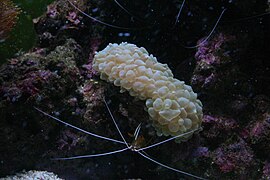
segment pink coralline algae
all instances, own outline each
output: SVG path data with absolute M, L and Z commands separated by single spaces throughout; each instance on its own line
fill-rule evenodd
M 225 76 L 223 71 L 219 71 L 219 68 L 231 62 L 232 61 L 231 57 L 232 51 L 228 50 L 226 50 L 226 46 L 230 43 L 233 43 L 235 38 L 233 36 L 222 34 L 224 33 L 220 33 L 216 35 L 215 35 L 211 41 L 206 41 L 201 44 L 200 43 L 205 40 L 204 39 L 204 38 L 199 41 L 198 44 L 200 44 L 195 55 L 196 63 L 196 67 L 191 81 L 192 81 L 193 86 L 198 87 L 202 87 L 206 89 L 213 88 L 215 88 L 218 82 L 222 82 L 224 77 Z
M 253 158 L 253 153 L 251 149 L 244 141 L 240 139 L 240 141 L 229 145 L 225 145 L 215 150 L 212 155 L 214 163 L 217 164 L 221 171 L 226 173 L 228 172 L 237 171 L 241 174 L 247 170 L 253 163 L 254 165 Z
M 56 6 L 50 5 L 48 6 L 47 7 L 47 16 L 53 19 L 55 19 L 59 14 L 59 13 Z
M 233 129 L 237 127 L 237 124 L 235 120 L 231 118 L 228 118 L 220 116 L 204 115 L 203 118 L 203 122 L 205 123 L 214 124 L 218 127 L 216 128 L 228 130 L 230 129 Z
M 4 85 L 0 87 L 0 94 L 2 94 L 2 98 L 6 98 L 7 101 L 12 102 L 18 101 L 20 97 L 24 96 L 25 98 L 28 97 L 34 96 L 39 93 L 44 86 L 48 86 L 51 82 L 58 78 L 59 77 L 55 74 L 47 70 L 36 70 L 38 71 L 34 71 L 24 74 L 19 81 L 8 84 L 9 83 L 3 84 Z M 31 64 L 27 64 L 28 66 L 32 66 Z M 37 62 L 33 62 L 34 65 Z
M 78 99 L 75 97 L 71 97 L 73 98 L 68 99 L 67 104 L 68 104 L 73 107 L 77 106 L 78 104 Z
M 46 98 L 44 94 L 54 95 L 56 94 L 60 95 L 70 88 L 75 88 L 76 84 L 75 82 L 79 82 L 80 76 L 78 68 L 77 69 L 75 58 L 80 56 L 76 53 L 79 51 L 74 40 L 69 39 L 65 45 L 66 46 L 59 46 L 53 51 L 52 51 L 46 56 L 39 54 L 39 52 L 33 52 L 25 54 L 21 56 L 16 59 L 12 59 L 10 63 L 0 69 L 0 83 L 1 81 L 0 90 L 0 99 L 3 102 L 10 103 L 16 102 L 20 100 L 33 99 L 33 98 L 37 100 L 41 97 Z M 67 82 L 73 82 L 72 84 Z
M 69 15 L 67 17 L 68 20 L 75 25 L 78 25 L 81 21 L 82 18 L 79 16 L 78 16 L 76 12 L 69 12 Z
M 92 66 L 92 61 L 91 63 L 83 65 L 82 67 L 83 67 L 85 71 L 84 75 L 85 74 L 87 78 L 91 79 L 93 77 L 98 74 L 97 71 L 94 70 Z
M 207 41 L 201 44 L 202 41 L 204 41 L 204 39 L 199 40 L 198 44 L 200 44 L 197 51 L 195 55 L 195 58 L 199 61 L 203 62 L 209 65 L 214 64 L 218 64 L 221 62 L 221 58 L 228 56 L 228 52 L 222 52 L 222 54 L 220 54 L 222 49 L 222 45 L 223 45 L 228 42 L 233 40 L 234 38 L 234 37 L 222 34 L 223 33 L 219 33 L 214 39 L 210 41 Z M 221 55 L 223 56 L 220 56 Z
M 20 90 L 17 86 L 13 85 L 14 86 L 4 86 L 0 88 L 0 94 L 4 95 L 2 96 L 2 100 L 5 99 L 9 102 L 14 102 L 18 101 L 18 100 L 22 95 L 22 93 L 21 88 Z
M 193 156 L 198 157 L 209 157 L 210 153 L 209 149 L 206 147 L 198 147 L 193 154 Z
M 91 45 L 90 50 L 91 50 L 89 54 L 89 58 L 87 64 L 84 64 L 82 67 L 84 68 L 84 72 L 83 73 L 86 77 L 91 79 L 93 77 L 98 74 L 97 71 L 94 70 L 92 66 L 92 64 L 95 52 L 98 50 L 99 46 L 101 43 L 101 39 L 97 38 L 92 38 L 91 41 Z
M 262 178 L 264 179 L 268 179 L 269 180 L 270 178 L 270 162 L 268 161 L 266 161 L 264 166 L 263 169 L 263 174 Z
M 80 141 L 81 137 L 80 137 L 76 134 L 70 131 L 70 130 L 66 130 L 62 132 L 61 136 L 57 142 L 58 146 L 58 149 L 62 150 L 66 149 L 69 150 L 73 147 L 75 147 L 78 143 Z
M 83 96 L 83 101 L 87 104 L 84 116 L 84 119 L 88 122 L 92 122 L 94 118 L 95 119 L 100 119 L 100 115 L 101 116 L 99 113 L 95 113 L 98 111 L 98 108 L 101 112 L 103 108 L 103 101 L 104 93 L 105 89 L 104 88 L 100 86 L 98 82 L 93 80 L 88 80 L 90 81 L 86 81 L 84 85 L 81 87 L 80 92 Z
M 257 122 L 251 130 L 250 135 L 254 138 L 259 138 L 261 136 L 265 136 L 269 135 L 269 131 L 267 134 L 267 130 L 270 129 L 270 122 L 267 122 L 269 121 L 265 121 L 261 122 Z M 268 117 L 268 120 L 270 121 L 270 117 Z
M 252 144 L 256 144 L 261 142 L 264 144 L 268 144 L 270 141 L 270 101 L 268 97 L 261 95 L 260 95 L 253 98 L 253 112 L 251 117 L 251 121 L 249 121 L 247 125 L 242 129 L 241 133 L 241 137 L 249 140 Z
M 232 118 L 230 118 L 219 116 L 208 115 L 204 115 L 203 118 L 203 122 L 205 126 L 206 127 L 204 128 L 208 130 L 206 131 L 201 132 L 207 137 L 210 138 L 214 138 L 218 137 L 221 133 L 225 133 L 225 132 L 229 133 L 236 129 L 238 126 L 237 122 Z
M 23 92 L 30 94 L 28 95 L 33 95 L 39 92 L 39 88 L 37 87 L 43 86 L 50 81 L 51 78 L 56 75 L 51 72 L 47 70 L 41 70 L 34 72 L 30 72 L 30 73 L 25 75 L 26 77 L 25 79 L 20 82 L 19 81 L 18 87 L 20 87 L 21 88 Z
M 248 124 L 246 128 L 242 131 L 247 133 L 243 133 L 244 137 L 255 147 L 256 147 L 256 151 L 258 151 L 258 153 L 267 155 L 270 150 L 270 145 L 269 147 L 270 141 L 270 108 L 269 99 L 265 97 L 261 96 L 257 98 L 256 97 L 254 103 L 255 109 L 255 113 L 252 121 Z

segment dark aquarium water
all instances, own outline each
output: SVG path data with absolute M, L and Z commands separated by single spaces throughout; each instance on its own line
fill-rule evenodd
M 0 179 L 14 178 L 17 173 L 22 173 L 15 178 L 32 179 L 75 179 L 209 179 L 270 179 L 270 34 L 270 2 L 266 0 L 222 0 L 218 1 L 210 0 L 131 1 L 123 0 L 102 1 L 98 0 L 1 0 L 0 5 L 0 151 Z M 136 45 L 112 45 L 102 51 L 109 43 L 122 43 L 122 41 Z

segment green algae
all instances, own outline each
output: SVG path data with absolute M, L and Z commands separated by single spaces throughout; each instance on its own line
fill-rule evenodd
M 19 17 L 16 25 L 10 34 L 9 38 L 6 39 L 6 41 L 0 43 L 0 64 L 1 64 L 5 63 L 7 58 L 10 58 L 23 53 L 23 52 L 28 50 L 32 48 L 37 40 L 37 36 L 34 27 L 33 23 L 33 19 L 36 18 L 45 12 L 46 10 L 47 5 L 53 2 L 53 0 L 15 0 L 13 1 L 22 11 Z

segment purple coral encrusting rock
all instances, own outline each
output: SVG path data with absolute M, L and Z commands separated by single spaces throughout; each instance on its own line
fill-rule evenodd
M 58 148 L 58 149 L 62 150 L 67 149 L 69 151 L 79 143 L 79 141 L 82 141 L 82 137 L 81 137 L 74 133 L 69 130 L 64 130 L 61 134 L 58 141 L 57 140 Z
M 41 55 L 35 52 L 29 53 L 22 56 L 16 59 L 12 59 L 8 65 L 3 66 L 0 72 L 1 76 L 0 80 L 1 84 L 0 89 L 0 99 L 3 107 L 3 103 L 10 103 L 29 99 L 33 100 L 37 102 L 45 98 L 44 95 L 57 95 L 55 94 L 61 95 L 70 88 L 74 88 L 76 84 L 68 87 L 63 84 L 73 82 L 80 82 L 80 76 L 78 68 L 76 67 L 76 63 L 75 58 L 80 56 L 75 52 L 80 48 L 75 46 L 75 42 L 72 40 L 68 40 L 66 46 L 60 46 L 46 56 Z
M 86 27 L 85 23 L 85 19 L 78 10 L 74 9 L 72 5 L 66 1 L 60 0 L 55 1 L 47 7 L 47 12 L 43 15 L 33 20 L 35 28 L 37 32 L 39 41 L 38 42 L 39 47 L 43 47 L 55 48 L 55 45 L 63 43 L 63 39 L 67 34 L 67 37 L 75 39 L 75 41 L 82 45 L 89 43 L 86 41 L 84 41 L 92 36 L 92 33 L 87 34 L 87 32 L 95 30 L 92 28 Z M 83 0 L 81 1 L 73 2 L 76 6 L 82 10 L 85 10 L 86 8 L 87 1 Z M 85 38 L 80 38 L 82 34 Z M 98 35 L 100 33 L 96 33 L 94 36 Z M 95 27 L 98 28 L 100 27 Z
M 221 33 L 214 37 L 211 41 L 206 41 L 203 39 L 199 40 L 198 43 L 201 46 L 199 46 L 195 55 L 195 57 L 199 62 L 204 63 L 208 65 L 220 65 L 220 63 L 228 63 L 222 58 L 229 57 L 230 55 L 230 51 L 223 51 L 225 50 L 221 47 L 226 43 L 235 40 L 235 37 Z
M 81 72 L 82 74 L 83 75 L 90 79 L 91 79 L 97 75 L 98 74 L 96 70 L 94 70 L 94 68 L 92 66 L 94 55 L 102 41 L 100 38 L 93 38 L 90 40 L 91 44 L 90 48 L 91 50 L 89 54 L 88 62 L 82 66 L 83 68 Z
M 263 121 L 261 122 L 256 122 L 252 127 L 250 132 L 250 136 L 252 139 L 253 143 L 255 143 L 259 141 L 263 141 L 264 138 L 269 138 L 270 128 L 270 124 L 269 122 L 270 116 L 269 114 L 265 114 L 263 118 Z
M 253 153 L 250 147 L 244 141 L 240 139 L 240 140 L 234 143 L 230 144 L 229 145 L 225 144 L 213 151 L 211 155 L 213 158 L 214 163 L 218 165 L 221 171 L 226 173 L 229 172 L 240 172 L 238 173 L 242 175 L 246 175 L 248 174 L 249 168 L 254 166 L 255 162 L 253 157 L 254 157 Z
M 65 102 L 67 92 L 76 90 L 80 83 L 81 76 L 76 64 L 76 59 L 81 58 L 80 51 L 80 47 L 73 39 L 67 39 L 65 44 L 58 46 L 52 51 L 47 54 L 39 54 L 39 51 L 27 53 L 15 59 L 11 59 L 10 62 L 1 67 L 0 72 L 0 101 L 1 125 L 6 127 L 0 134 L 1 140 L 10 151 L 6 152 L 1 158 L 2 163 L 0 168 L 2 173 L 10 172 L 11 166 L 14 171 L 32 165 L 36 160 L 34 159 L 49 148 L 44 142 L 56 139 L 56 135 L 52 133 L 55 127 L 50 125 L 42 119 L 35 116 L 36 112 L 33 106 L 44 106 L 47 110 L 55 108 L 55 103 L 61 103 L 55 99 L 62 98 L 60 102 Z M 27 162 L 23 159 L 30 154 L 31 156 Z M 37 146 L 36 150 L 32 152 L 33 146 Z M 18 153 L 12 155 L 13 151 Z
M 229 135 L 234 132 L 237 128 L 238 127 L 238 123 L 232 118 L 230 118 L 219 116 L 204 115 L 203 118 L 204 127 L 205 131 L 202 132 L 203 135 L 210 139 L 213 138 L 219 138 L 223 137 L 223 138 Z
M 228 72 L 220 70 L 231 64 L 236 62 L 231 58 L 235 52 L 231 50 L 235 44 L 235 36 L 219 33 L 210 41 L 205 41 L 202 39 L 197 43 L 200 44 L 195 55 L 196 60 L 196 64 L 197 64 L 195 69 L 194 74 L 191 80 L 192 85 L 196 87 L 201 87 L 204 89 L 214 89 L 218 87 L 220 83 L 224 83 L 225 79 L 229 73 L 235 74 L 236 69 L 232 69 Z M 230 47 L 230 49 L 227 48 Z
M 34 25 L 37 32 L 38 42 L 32 50 L 11 59 L 0 68 L 0 126 L 4 127 L 0 132 L 0 151 L 0 176 L 5 176 L 23 169 L 38 169 L 56 172 L 61 177 L 69 179 L 86 179 L 90 177 L 98 179 L 123 179 L 137 177 L 148 179 L 156 179 L 162 177 L 166 179 L 178 179 L 183 178 L 182 174 L 167 170 L 129 152 L 105 157 L 70 161 L 50 161 L 51 158 L 101 153 L 115 150 L 124 146 L 89 136 L 57 123 L 34 110 L 34 106 L 39 108 L 56 117 L 89 131 L 119 140 L 119 135 L 104 105 L 103 98 L 107 101 L 122 132 L 129 144 L 134 140 L 134 131 L 142 122 L 139 136 L 142 140 L 138 145 L 145 146 L 164 140 L 156 136 L 145 111 L 143 102 L 131 97 L 126 93 L 119 93 L 119 89 L 99 80 L 92 66 L 94 53 L 111 42 L 131 42 L 144 47 L 162 63 L 167 63 L 176 77 L 191 84 L 204 106 L 203 130 L 187 141 L 180 144 L 168 142 L 146 152 L 154 159 L 169 166 L 209 179 L 257 179 L 261 178 L 269 179 L 269 85 L 269 52 L 265 50 L 270 42 L 269 38 L 268 15 L 257 16 L 269 8 L 267 1 L 216 1 L 211 3 L 197 0 L 191 1 L 183 7 L 180 17 L 180 21 L 175 24 L 174 19 L 181 5 L 179 1 L 162 2 L 134 1 L 119 2 L 133 14 L 131 7 L 136 9 L 135 17 L 143 17 L 143 22 L 127 15 L 114 1 L 71 1 L 83 11 L 104 22 L 119 26 L 125 26 L 133 29 L 123 29 L 107 27 L 83 15 L 65 0 L 56 0 L 49 6 L 43 16 L 34 19 Z M 224 7 L 227 9 L 214 32 L 206 42 L 200 44 L 205 38 L 199 39 L 210 32 L 214 23 Z M 199 44 L 197 50 L 182 47 L 195 45 L 198 40 Z
M 268 161 L 266 161 L 263 168 L 263 174 L 262 179 L 269 179 L 270 177 L 270 162 Z
M 209 149 L 206 147 L 199 147 L 193 152 L 193 156 L 196 157 L 209 157 L 210 153 L 209 154 Z
M 91 90 L 80 91 L 82 86 L 84 87 L 94 85 L 94 81 L 90 81 L 90 72 L 82 67 L 84 63 L 91 67 L 91 63 L 87 61 L 89 53 L 93 55 L 99 44 L 99 32 L 95 30 L 99 26 L 86 27 L 82 22 L 86 22 L 78 12 L 65 1 L 59 0 L 50 5 L 46 14 L 34 20 L 34 24 L 39 38 L 36 47 L 29 52 L 9 60 L 9 62 L 0 67 L 0 123 L 1 127 L 5 127 L 0 133 L 1 144 L 6 144 L 0 147 L 0 152 L 5 152 L 0 158 L 0 176 L 2 176 L 16 172 L 23 169 L 30 169 L 37 167 L 44 169 L 58 169 L 59 172 L 66 168 L 64 164 L 57 165 L 50 160 L 51 157 L 58 157 L 69 154 L 82 154 L 91 150 L 100 150 L 100 144 L 94 147 L 90 146 L 91 142 L 94 144 L 99 144 L 94 140 L 87 140 L 86 135 L 75 131 L 62 130 L 63 126 L 59 126 L 38 113 L 34 108 L 37 107 L 59 118 L 69 121 L 78 126 L 82 125 L 85 112 L 90 112 L 88 106 L 95 101 L 103 105 L 102 99 L 93 99 L 91 92 L 102 95 L 102 91 L 96 92 L 97 88 Z M 82 169 L 90 173 L 97 163 L 91 161 L 77 171 L 83 171 Z M 85 4 L 81 1 L 75 4 L 84 10 Z M 97 106 L 93 106 L 92 113 L 97 110 Z M 103 147 L 108 149 L 108 145 L 103 142 Z M 67 177 L 67 173 L 60 173 Z M 78 18 L 81 22 L 77 23 Z M 79 167 L 78 162 L 75 166 Z M 83 40 L 80 36 L 84 36 Z
M 82 87 L 81 86 L 80 91 L 83 96 L 83 101 L 85 102 L 86 106 L 84 117 L 86 123 L 91 123 L 91 122 L 94 124 L 98 122 L 93 122 L 94 121 L 98 119 L 101 119 L 102 114 L 95 112 L 99 109 L 103 109 L 104 107 L 104 101 L 103 103 L 105 88 L 99 85 L 98 81 L 92 80 L 88 80 L 90 81 L 86 81 Z
M 254 110 L 255 114 L 250 118 L 252 118 L 248 125 L 243 129 L 243 137 L 253 146 L 255 150 L 254 151 L 261 155 L 263 155 L 267 156 L 269 151 L 270 151 L 270 145 L 269 147 L 270 141 L 270 101 L 268 97 L 264 96 L 258 96 L 254 98 Z
M 211 161 L 220 172 L 218 173 L 207 168 L 207 170 L 212 177 L 219 177 L 221 173 L 226 177 L 239 177 L 243 178 L 252 177 L 262 177 L 263 165 L 269 157 L 269 119 L 269 98 L 261 93 L 267 94 L 267 92 L 263 92 L 256 87 L 257 85 L 248 74 L 245 60 L 243 54 L 249 52 L 254 46 L 247 46 L 246 42 L 245 35 L 237 34 L 231 35 L 228 31 L 215 34 L 210 41 L 203 42 L 203 39 L 198 42 L 199 46 L 195 55 L 196 64 L 191 81 L 195 89 L 198 89 L 201 98 L 204 105 L 204 114 L 203 123 L 204 129 L 201 133 L 201 143 L 198 149 L 193 153 L 198 161 L 203 164 Z M 254 65 L 258 66 L 256 59 L 254 59 Z M 256 76 L 256 72 L 250 76 Z

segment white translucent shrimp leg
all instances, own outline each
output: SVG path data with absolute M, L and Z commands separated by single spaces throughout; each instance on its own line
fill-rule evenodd
M 97 157 L 109 155 L 119 153 L 127 150 L 130 148 L 125 148 L 118 150 L 109 152 L 96 154 L 88 155 L 75 156 L 66 158 L 54 158 L 51 160 L 72 160 L 77 159 L 88 158 Z
M 134 150 L 136 151 L 140 151 L 155 147 L 156 146 L 157 146 L 170 141 L 183 136 L 194 133 L 194 132 L 199 130 L 202 128 L 197 128 L 199 129 L 192 130 L 188 132 L 175 136 L 165 140 L 151 145 L 138 149 Z
M 46 116 L 47 116 L 57 121 L 70 127 L 80 131 L 89 135 L 93 136 L 97 138 L 103 139 L 117 143 L 124 144 L 126 143 L 122 141 L 121 141 L 106 137 L 92 133 L 82 129 L 73 125 L 63 121 L 43 111 L 36 107 L 34 107 L 35 109 Z
M 180 15 L 182 11 L 183 7 L 185 3 L 185 0 L 183 0 L 182 4 L 177 15 L 176 20 L 174 26 L 176 25 L 179 20 Z
M 218 19 L 213 28 L 207 37 L 201 42 L 197 45 L 193 46 L 183 46 L 186 48 L 196 48 L 200 46 L 206 42 L 208 40 L 215 30 L 223 15 L 226 10 L 225 8 L 221 13 Z
M 182 171 L 171 167 L 161 163 L 157 161 L 142 153 L 143 152 L 142 150 L 144 149 L 141 149 L 142 152 L 136 151 L 135 149 L 135 153 L 136 152 L 147 159 L 161 166 L 174 171 L 191 177 L 199 179 L 205 179 L 198 176 Z M 107 109 L 108 109 L 109 112 L 112 119 L 113 120 L 116 127 L 120 135 L 125 142 L 126 142 L 125 139 L 122 134 L 113 116 L 105 99 L 103 99 Z M 177 138 L 178 137 L 174 137 L 172 138 L 171 138 L 167 140 L 161 142 L 156 145 L 158 145 L 162 143 L 164 143 L 173 139 Z M 136 129 L 135 131 L 138 136 L 140 129 L 140 123 L 139 125 Z M 127 145 L 126 143 L 127 149 L 131 149 L 132 147 Z M 191 132 L 192 131 L 188 132 L 191 133 Z M 154 145 L 156 146 L 155 143 Z M 150 146 L 153 147 L 155 146 Z
M 193 133 L 199 129 L 195 129 L 197 130 L 188 131 L 190 132 L 184 133 L 182 134 L 168 139 L 152 145 L 139 149 L 135 149 L 134 151 L 138 153 L 145 158 L 161 166 L 166 168 L 188 176 L 198 179 L 205 179 L 203 178 L 202 178 L 198 176 L 182 171 L 168 166 L 168 165 L 163 164 L 149 157 L 149 155 L 147 155 L 147 153 L 143 151 L 143 150 L 151 148 L 156 146 L 167 142 L 177 138 L 188 134 Z M 136 134 L 135 138 L 136 137 L 137 137 L 139 133 L 141 125 L 140 123 L 139 125 L 136 129 L 134 134 Z M 139 152 L 140 151 L 142 152 Z
M 119 128 L 117 124 L 115 118 L 114 120 L 114 116 L 113 116 L 109 107 L 104 97 L 103 100 L 108 111 L 111 117 L 111 118 L 113 121 L 117 129 L 117 130 L 119 133 L 122 139 L 128 148 L 130 148 L 130 147 L 126 141 Z
M 180 173 L 194 178 L 199 179 L 206 180 L 203 178 L 189 173 L 176 169 L 161 163 L 155 160 L 144 154 L 140 152 L 136 152 L 138 153 L 145 158 L 161 166 L 174 171 Z
M 140 21 L 143 21 L 141 20 L 131 13 L 124 7 L 116 0 L 114 0 L 115 3 L 128 14 L 136 19 Z
M 251 19 L 260 17 L 265 15 L 269 15 L 270 13 L 270 12 L 266 12 L 264 13 L 259 14 L 252 16 L 246 17 L 234 20 L 228 21 L 225 22 L 237 22 Z
M 137 140 L 141 127 L 141 122 L 137 127 L 134 133 L 134 140 Z
M 125 8 L 116 0 L 113 1 L 123 10 L 128 14 L 131 16 L 136 17 L 132 14 Z
M 87 17 L 93 20 L 94 21 L 95 21 L 101 24 L 105 25 L 109 27 L 120 29 L 124 29 L 127 30 L 132 29 L 134 28 L 123 27 L 114 25 L 101 21 L 96 18 L 95 18 L 84 12 L 75 5 L 69 0 L 67 0 L 74 8 Z

